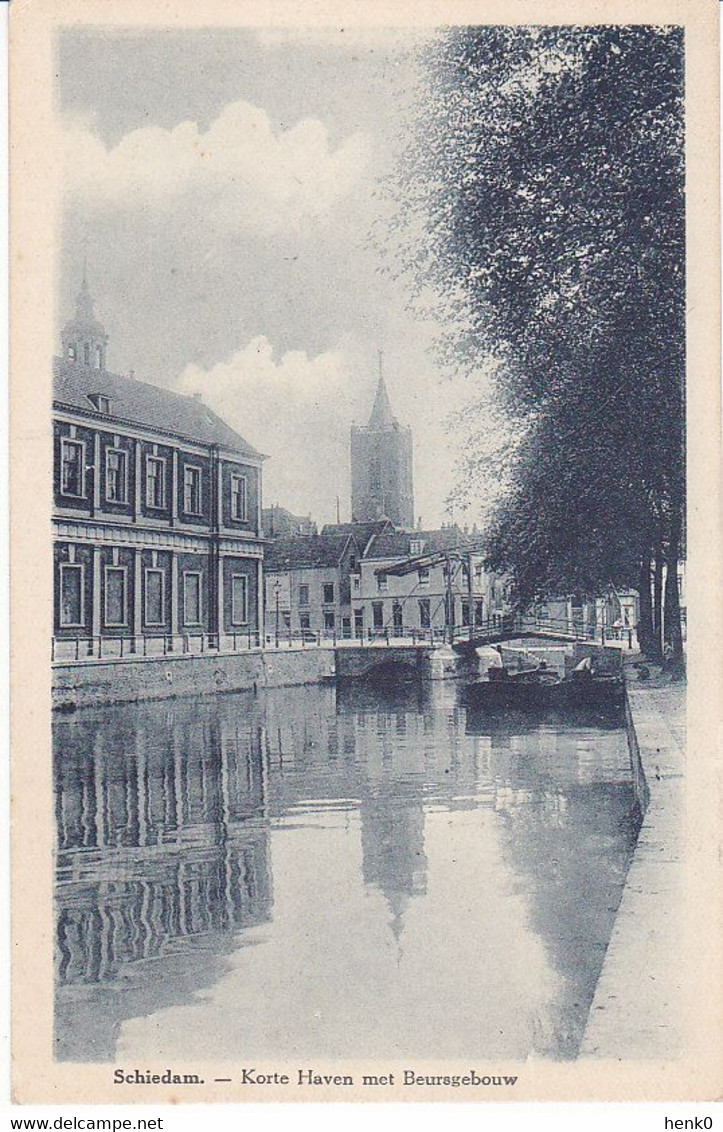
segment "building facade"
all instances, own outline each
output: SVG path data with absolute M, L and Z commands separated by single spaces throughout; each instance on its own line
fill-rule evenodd
M 376 396 L 367 426 L 353 426 L 351 430 L 351 505 L 353 522 L 364 522 L 387 518 L 400 529 L 414 529 L 413 474 L 412 468 L 413 452 L 412 434 L 409 428 L 402 428 L 392 412 L 384 378 L 380 371 Z
M 329 533 L 276 539 L 267 546 L 265 564 L 266 643 L 274 643 L 277 636 L 281 639 L 311 639 L 317 636 L 351 637 L 352 631 L 351 598 L 352 580 L 365 546 L 351 533 Z
M 106 370 L 107 335 L 96 318 L 85 278 L 74 317 L 62 330 L 63 357 L 55 360 L 53 401 L 54 657 L 63 659 L 227 647 L 233 638 L 260 639 L 263 615 L 261 508 L 262 456 L 197 398 L 183 396 Z
M 532 611 L 536 619 L 550 628 L 585 635 L 600 634 L 603 630 L 610 640 L 618 639 L 632 643 L 636 640 L 636 633 L 639 616 L 639 596 L 636 591 L 611 589 L 601 596 L 590 598 L 578 595 L 555 596 L 535 603 Z
M 387 531 L 373 537 L 352 580 L 352 615 L 355 635 L 437 635 L 441 637 L 452 627 L 464 629 L 510 613 L 509 588 L 505 581 L 485 569 L 480 539 L 464 533 L 456 525 L 432 531 Z M 394 572 L 400 567 L 404 569 L 403 573 Z

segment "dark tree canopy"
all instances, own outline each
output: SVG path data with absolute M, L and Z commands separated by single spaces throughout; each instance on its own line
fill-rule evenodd
M 501 361 L 495 386 L 499 406 L 519 423 L 525 438 L 510 460 L 510 486 L 493 519 L 489 543 L 490 564 L 513 573 L 522 600 L 553 592 L 596 592 L 608 585 L 637 585 L 646 560 L 678 557 L 684 501 L 685 248 L 683 38 L 679 27 L 475 27 L 450 30 L 431 48 L 422 127 L 405 156 L 400 183 L 400 226 L 407 234 L 407 263 L 421 286 L 432 281 L 444 302 L 447 330 L 441 349 L 445 360 L 472 373 L 491 352 Z M 418 236 L 420 218 L 426 234 L 422 247 Z

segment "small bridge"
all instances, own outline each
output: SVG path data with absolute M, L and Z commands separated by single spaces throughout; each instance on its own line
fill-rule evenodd
M 580 644 L 613 649 L 618 653 L 624 648 L 633 648 L 633 630 L 622 630 L 616 635 L 606 628 L 587 629 L 570 622 L 541 621 L 537 619 L 510 615 L 470 627 L 455 627 L 452 632 L 439 630 L 387 629 L 369 632 L 363 637 L 335 641 L 336 667 L 338 676 L 359 677 L 374 673 L 404 669 L 422 676 L 429 674 L 433 658 L 444 647 L 453 649 L 462 663 L 467 656 L 471 662 L 476 648 L 525 638 L 539 640 L 552 645 Z
M 539 639 L 549 642 L 594 644 L 602 646 L 620 647 L 632 649 L 634 642 L 634 631 L 631 627 L 614 629 L 604 626 L 589 626 L 567 619 L 543 619 L 517 614 L 510 614 L 468 627 L 455 627 L 452 632 L 452 644 L 456 649 L 481 647 L 515 639 L 521 637 Z

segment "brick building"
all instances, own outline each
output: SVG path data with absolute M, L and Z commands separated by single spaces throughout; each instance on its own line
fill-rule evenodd
M 258 640 L 263 618 L 261 511 L 262 456 L 200 401 L 106 370 L 106 332 L 94 316 L 91 296 L 84 278 L 74 318 L 63 327 L 63 357 L 55 360 L 53 402 L 54 483 L 53 524 L 54 554 L 54 657 L 110 656 L 225 646 L 235 637 Z

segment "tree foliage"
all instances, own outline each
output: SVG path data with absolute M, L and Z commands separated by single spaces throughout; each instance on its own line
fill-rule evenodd
M 436 42 L 427 61 L 422 127 L 405 154 L 399 188 L 400 226 L 406 236 L 407 262 L 421 288 L 431 280 L 444 301 L 447 332 L 441 346 L 445 360 L 472 373 L 490 352 L 498 358 L 496 394 L 500 407 L 519 423 L 525 437 L 510 460 L 509 484 L 492 521 L 489 543 L 490 564 L 512 572 L 522 600 L 555 592 L 595 593 L 607 586 L 638 585 L 646 562 L 664 557 L 676 572 L 684 503 L 685 255 L 683 45 L 680 28 L 602 27 L 468 27 L 450 30 Z

